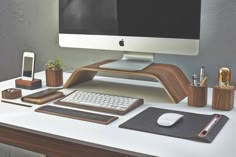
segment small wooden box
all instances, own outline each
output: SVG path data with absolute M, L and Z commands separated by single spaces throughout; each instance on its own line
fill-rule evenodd
M 193 106 L 199 107 L 203 107 L 207 105 L 207 86 L 194 86 L 190 84 L 188 86 L 188 105 Z
M 212 108 L 222 110 L 228 111 L 233 109 L 234 105 L 234 93 L 235 87 L 233 86 L 224 87 L 220 87 L 217 85 L 213 87 L 212 104 Z
M 2 91 L 2 98 L 9 99 L 15 99 L 21 97 L 22 95 L 21 89 L 11 88 L 7 89 Z
M 39 79 L 35 79 L 31 81 L 27 80 L 26 80 L 19 79 L 15 80 L 15 86 L 18 88 L 29 89 L 33 90 L 34 89 L 41 88 L 42 86 L 42 81 Z

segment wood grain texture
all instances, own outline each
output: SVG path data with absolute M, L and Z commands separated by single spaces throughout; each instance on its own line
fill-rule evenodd
M 9 99 L 14 99 L 18 98 L 22 96 L 22 92 L 21 89 L 5 89 L 7 90 L 3 90 L 2 93 L 2 98 Z
M 48 157 L 102 157 L 134 157 L 133 155 L 129 155 L 127 154 L 132 154 L 134 152 L 125 151 L 125 153 L 120 153 L 108 150 L 93 147 L 65 141 L 57 139 L 31 133 L 6 127 L 0 126 L 0 142 L 6 144 L 14 146 L 25 149 L 43 154 L 44 154 Z M 142 154 L 138 155 L 142 157 Z
M 100 65 L 107 63 L 112 62 L 112 60 L 107 60 L 109 61 L 105 61 L 86 66 L 78 68 L 75 70 L 67 81 L 64 86 L 64 88 L 68 88 L 76 84 L 88 81 L 93 79 L 97 72 L 105 72 L 119 74 L 138 76 L 153 78 L 161 82 L 166 92 L 174 103 L 178 103 L 179 102 L 187 96 L 188 88 L 189 81 L 181 69 L 174 65 L 166 64 L 153 64 L 144 69 L 140 71 L 133 71 L 115 70 L 111 69 L 99 68 Z
M 55 87 L 62 86 L 63 84 L 63 71 L 62 69 L 58 70 L 50 70 L 46 69 L 45 71 L 46 73 L 46 85 L 51 87 Z
M 234 105 L 234 92 L 235 88 L 234 86 L 224 87 L 220 87 L 217 85 L 213 87 L 212 104 L 212 108 L 220 110 L 223 110 L 228 111 L 233 109 Z
M 207 86 L 194 86 L 190 84 L 189 83 L 188 90 L 188 105 L 193 106 L 199 107 L 203 107 L 206 106 L 207 102 Z
M 34 89 L 41 88 L 42 87 L 42 83 L 41 79 L 35 79 L 31 81 L 27 80 L 17 79 L 15 81 L 15 86 L 18 88 L 30 89 Z

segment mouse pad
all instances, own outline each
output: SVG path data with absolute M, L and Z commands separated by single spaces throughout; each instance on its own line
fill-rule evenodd
M 207 143 L 211 143 L 223 127 L 228 120 L 229 118 L 223 115 L 216 114 L 210 115 L 198 114 L 186 112 L 170 110 L 150 107 L 140 113 L 129 120 L 120 125 L 119 127 L 124 128 L 140 131 L 157 134 L 175 137 L 186 139 L 203 142 Z M 161 126 L 157 124 L 157 120 L 163 113 L 178 113 L 184 115 L 184 117 L 179 121 L 173 125 L 169 127 L 167 127 Z M 213 119 L 217 116 L 221 118 L 213 125 L 210 125 Z M 203 136 L 199 136 L 200 133 L 207 129 L 208 133 Z M 208 128 L 209 125 L 213 127 Z

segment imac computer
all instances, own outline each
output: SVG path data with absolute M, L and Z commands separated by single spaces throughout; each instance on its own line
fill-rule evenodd
M 59 0 L 59 45 L 62 47 L 81 48 L 120 51 L 124 52 L 123 56 L 120 60 L 110 63 L 102 65 L 101 68 L 106 68 L 132 71 L 141 70 L 154 62 L 154 53 L 188 55 L 197 55 L 199 51 L 201 6 L 201 0 L 118 0 Z

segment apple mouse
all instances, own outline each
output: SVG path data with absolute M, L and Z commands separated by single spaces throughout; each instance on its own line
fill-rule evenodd
M 184 116 L 184 115 L 176 113 L 165 113 L 161 115 L 157 120 L 158 125 L 163 126 L 164 126 L 168 127 L 173 125 L 183 118 Z

